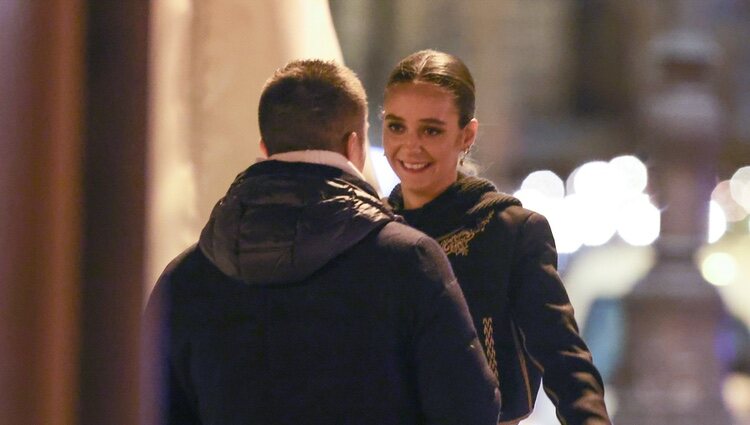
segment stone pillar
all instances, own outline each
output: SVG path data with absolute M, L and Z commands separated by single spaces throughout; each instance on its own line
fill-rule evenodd
M 77 381 L 78 363 L 79 279 L 81 210 L 80 173 L 83 56 L 82 52 L 84 12 L 81 0 L 52 0 L 46 1 L 0 0 L 0 150 L 0 424 L 61 425 L 77 423 Z
M 313 58 L 343 61 L 337 37 L 332 24 L 327 0 L 261 0 L 247 1 L 225 0 L 156 0 L 151 2 L 152 16 L 149 44 L 151 62 L 149 76 L 153 82 L 149 88 L 150 105 L 148 159 L 149 178 L 148 197 L 146 280 L 148 292 L 168 262 L 196 240 L 214 205 L 225 193 L 233 178 L 260 157 L 257 109 L 262 87 L 274 70 L 292 59 Z
M 81 301 L 79 358 L 81 363 L 77 425 L 127 425 L 139 423 L 140 416 L 141 356 L 141 318 L 145 241 L 147 117 L 148 111 L 148 43 L 150 3 L 145 0 L 132 0 L 124 2 L 87 2 L 85 10 L 86 31 L 84 43 L 85 63 L 85 109 L 83 114 L 82 193 Z
M 647 100 L 643 112 L 649 135 L 645 149 L 649 153 L 653 190 L 658 195 L 658 204 L 662 209 L 662 233 L 657 245 L 658 259 L 655 266 L 624 300 L 627 321 L 624 359 L 615 381 L 619 397 L 619 408 L 614 421 L 619 425 L 642 425 L 676 423 L 685 425 L 728 424 L 730 420 L 721 402 L 721 369 L 715 351 L 715 343 L 719 322 L 724 309 L 717 291 L 703 279 L 693 261 L 694 252 L 707 240 L 708 204 L 715 179 L 719 144 L 722 139 L 721 107 L 711 85 L 711 76 L 719 49 L 705 34 L 689 31 L 674 31 L 656 39 L 652 45 L 659 80 L 652 98 Z

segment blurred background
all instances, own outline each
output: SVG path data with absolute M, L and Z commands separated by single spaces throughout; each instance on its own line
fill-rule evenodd
M 154 342 L 140 325 L 140 312 L 154 282 L 169 260 L 194 242 L 212 207 L 236 175 L 259 157 L 256 112 L 261 87 L 272 71 L 292 58 L 319 57 L 341 61 L 357 72 L 369 93 L 371 153 L 366 174 L 385 196 L 396 182 L 382 156 L 379 114 L 386 75 L 401 57 L 426 47 L 447 51 L 462 58 L 475 76 L 480 134 L 472 155 L 480 174 L 549 218 L 560 254 L 559 265 L 583 334 L 606 381 L 608 406 L 617 424 L 750 424 L 750 47 L 750 0 L 453 0 L 136 0 L 120 2 L 73 0 L 0 0 L 0 418 L 0 423 L 49 424 L 150 424 L 157 409 L 155 383 L 149 361 Z M 557 424 L 551 403 L 541 394 L 534 415 L 523 424 Z

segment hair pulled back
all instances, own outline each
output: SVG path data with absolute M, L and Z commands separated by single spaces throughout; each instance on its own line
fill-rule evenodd
M 386 87 L 386 92 L 391 87 L 398 84 L 422 82 L 434 84 L 447 90 L 453 94 L 455 103 L 459 114 L 459 125 L 462 129 L 474 118 L 475 110 L 475 85 L 472 75 L 464 63 L 457 57 L 447 53 L 429 49 L 416 52 L 406 57 L 399 62 L 389 76 Z

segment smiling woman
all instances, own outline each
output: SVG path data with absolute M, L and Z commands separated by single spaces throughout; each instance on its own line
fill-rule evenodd
M 456 181 L 459 158 L 463 158 L 474 143 L 479 122 L 474 118 L 475 108 L 475 85 L 472 75 L 464 63 L 449 55 L 431 50 L 424 50 L 413 54 L 401 61 L 389 76 L 384 101 L 384 111 L 383 144 L 388 161 L 401 180 L 401 189 L 408 195 L 403 198 L 408 209 L 420 207 L 434 198 Z
M 473 143 L 476 135 L 477 121 L 473 118 L 463 127 L 459 126 L 459 112 L 449 91 L 431 83 L 415 82 L 397 84 L 388 89 L 384 106 L 384 120 L 383 141 L 386 157 L 401 181 L 402 190 L 409 195 L 404 198 L 407 208 L 420 207 L 443 191 L 457 179 L 457 165 L 462 152 L 467 151 Z
M 441 52 L 426 50 L 412 54 L 399 63 L 389 77 L 384 100 L 383 146 L 389 163 L 402 182 L 390 193 L 389 204 L 410 224 L 438 241 L 449 259 L 466 299 L 487 360 L 499 382 L 503 407 L 500 424 L 517 424 L 530 414 L 543 376 L 547 393 L 555 403 L 558 417 L 566 424 L 610 424 L 604 403 L 602 379 L 593 364 L 588 348 L 580 337 L 568 296 L 557 272 L 557 254 L 548 222 L 543 215 L 521 207 L 517 198 L 498 192 L 490 181 L 461 173 L 458 168 L 463 155 L 474 143 L 479 123 L 474 117 L 475 88 L 470 72 L 459 58 Z

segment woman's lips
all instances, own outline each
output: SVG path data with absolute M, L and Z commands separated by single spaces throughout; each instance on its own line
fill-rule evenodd
M 412 172 L 416 172 L 421 171 L 428 167 L 431 164 L 427 162 L 415 162 L 399 161 L 402 167 L 407 170 Z

